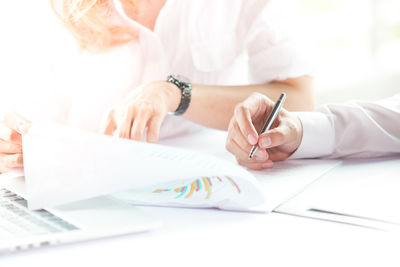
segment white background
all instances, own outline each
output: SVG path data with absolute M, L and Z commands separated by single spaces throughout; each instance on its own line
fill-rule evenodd
M 299 0 L 303 17 L 303 26 L 300 35 L 309 48 L 308 54 L 315 67 L 315 76 L 317 103 L 323 103 L 337 101 L 342 101 L 352 98 L 377 99 L 388 96 L 400 91 L 400 17 L 400 1 L 390 0 Z M 0 109 L 11 109 L 13 102 L 9 99 L 19 100 L 10 94 L 10 90 L 17 94 L 19 88 L 50 88 L 54 78 L 52 74 L 52 63 L 73 57 L 76 45 L 73 39 L 57 20 L 51 10 L 48 1 L 35 1 L 21 0 L 19 1 L 3 1 L 0 11 Z M 3 94 L 6 89 L 8 94 Z

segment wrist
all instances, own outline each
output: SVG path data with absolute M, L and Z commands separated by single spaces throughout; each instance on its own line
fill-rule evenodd
M 167 81 L 177 87 L 180 91 L 181 95 L 179 104 L 172 114 L 177 116 L 181 116 L 182 115 L 186 112 L 189 107 L 189 106 L 191 99 L 192 84 L 191 83 L 188 79 L 182 76 L 178 75 L 170 75 L 167 77 Z
M 295 126 L 296 132 L 296 137 L 294 147 L 295 147 L 292 153 L 293 154 L 299 147 L 302 141 L 303 135 L 303 126 L 298 116 L 294 115 Z
M 281 150 L 286 154 L 286 158 L 290 158 L 297 151 L 301 144 L 302 140 L 303 133 L 303 129 L 302 124 L 300 120 L 296 115 L 290 113 L 286 113 L 288 114 L 283 118 L 283 122 L 286 126 L 288 128 L 288 132 L 285 134 L 287 139 L 286 138 L 287 142 L 282 145 Z
M 167 81 L 157 81 L 155 85 L 159 91 L 160 87 L 161 89 L 160 91 L 164 94 L 166 101 L 167 107 L 167 111 L 169 112 L 173 112 L 178 108 L 181 98 L 181 90 L 174 84 Z

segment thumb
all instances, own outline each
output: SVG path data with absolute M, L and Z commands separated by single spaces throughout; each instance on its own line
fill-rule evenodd
M 260 135 L 259 142 L 259 146 L 264 149 L 276 147 L 284 145 L 289 144 L 296 140 L 296 131 L 292 130 L 291 129 L 291 128 L 285 125 L 281 125 L 276 128 L 273 129 Z

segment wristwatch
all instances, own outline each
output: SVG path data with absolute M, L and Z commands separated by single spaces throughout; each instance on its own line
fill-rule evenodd
M 177 109 L 171 114 L 178 116 L 184 114 L 188 108 L 190 103 L 191 97 L 192 85 L 188 79 L 182 76 L 178 75 L 172 75 L 168 76 L 167 81 L 176 85 L 181 91 L 181 100 L 179 105 Z

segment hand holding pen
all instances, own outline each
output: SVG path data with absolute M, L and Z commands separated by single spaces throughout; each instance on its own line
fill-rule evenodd
M 266 132 L 267 131 L 269 131 L 277 116 L 282 107 L 284 102 L 286 98 L 286 94 L 284 93 L 283 92 L 275 104 L 266 121 L 264 125 L 259 134 L 262 134 Z M 250 158 L 251 160 L 255 153 L 258 148 L 258 144 L 254 144 L 249 154 L 249 160 Z
M 249 168 L 259 170 L 273 167 L 273 162 L 286 159 L 297 149 L 301 142 L 302 134 L 302 127 L 300 121 L 297 116 L 281 108 L 286 94 L 282 94 L 275 104 L 269 98 L 261 94 L 255 93 L 237 106 L 229 126 L 226 147 L 236 158 L 238 163 Z

